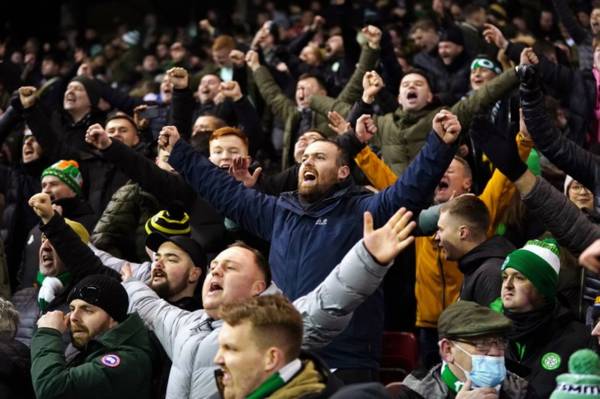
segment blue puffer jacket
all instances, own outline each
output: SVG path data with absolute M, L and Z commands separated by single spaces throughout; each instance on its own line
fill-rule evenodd
M 402 206 L 416 212 L 427 206 L 434 189 L 454 156 L 455 148 L 442 142 L 435 133 L 431 133 L 423 149 L 395 184 L 376 195 L 361 193 L 351 185 L 338 190 L 328 198 L 306 206 L 301 203 L 296 192 L 283 193 L 280 197 L 270 196 L 245 187 L 211 163 L 201 154 L 194 151 L 190 145 L 181 140 L 174 146 L 169 162 L 198 193 L 227 217 L 235 221 L 245 229 L 262 238 L 271 242 L 269 260 L 274 281 L 291 300 L 306 294 L 318 285 L 362 236 L 363 231 L 362 214 L 367 210 L 371 212 L 376 226 L 381 226 Z M 358 308 L 349 327 L 320 354 L 332 368 L 352 368 L 377 369 L 383 326 L 383 295 L 380 289 Z

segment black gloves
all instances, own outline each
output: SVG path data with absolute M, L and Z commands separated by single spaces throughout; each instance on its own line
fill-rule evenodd
M 516 71 L 521 83 L 520 86 L 520 90 L 521 100 L 527 102 L 538 101 L 543 98 L 539 76 L 539 72 L 536 66 L 532 65 L 519 65 Z
M 514 182 L 526 172 L 527 166 L 520 158 L 514 137 L 508 136 L 499 131 L 494 124 L 492 124 L 487 115 L 478 114 L 474 118 L 471 125 L 471 134 L 472 138 L 484 152 L 496 167 L 510 180 Z

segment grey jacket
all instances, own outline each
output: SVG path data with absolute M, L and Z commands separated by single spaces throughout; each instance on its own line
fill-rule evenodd
M 172 362 L 166 397 L 171 399 L 192 398 L 208 398 L 217 394 L 217 388 L 214 381 L 215 366 L 213 360 L 218 348 L 217 338 L 223 322 L 209 317 L 204 310 L 189 312 L 168 304 L 142 282 L 133 279 L 123 283 L 130 297 L 130 310 L 136 310 L 145 322 L 155 333 Z M 321 284 L 308 294 L 294 301 L 294 305 L 302 315 L 304 322 L 304 334 L 303 349 L 308 350 L 322 347 L 344 330 L 352 316 L 352 312 L 379 286 L 390 265 L 383 267 L 379 265 L 368 252 L 361 239 L 349 252 Z M 273 283 L 263 294 L 282 293 Z
M 402 383 L 405 387 L 409 388 L 410 391 L 401 392 L 397 397 L 401 399 L 416 397 L 411 393 L 415 393 L 426 399 L 445 399 L 449 397 L 449 389 L 446 384 L 441 378 L 441 363 L 431 369 L 422 379 L 410 373 Z M 527 381 L 508 371 L 507 375 L 501 386 L 499 398 L 521 399 L 533 399 L 538 397 L 530 387 Z

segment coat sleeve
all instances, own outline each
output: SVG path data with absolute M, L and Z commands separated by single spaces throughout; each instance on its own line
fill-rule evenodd
M 556 189 L 548 182 L 542 178 L 536 177 L 536 183 L 531 191 L 526 195 L 521 198 L 534 216 L 544 223 L 545 227 L 550 231 L 560 244 L 564 246 L 572 253 L 578 255 L 596 240 L 600 238 L 600 227 L 592 222 L 565 196 Z
M 46 328 L 39 328 L 32 338 L 31 355 L 32 362 L 31 369 L 33 386 L 37 397 L 45 399 L 64 398 L 101 398 L 110 397 L 117 394 L 113 389 L 115 378 L 122 379 L 121 375 L 135 375 L 139 367 L 133 358 L 125 358 L 121 353 L 122 361 L 118 368 L 104 367 L 98 358 L 75 367 L 68 367 L 65 358 L 61 335 L 57 330 Z
M 173 90 L 172 105 L 171 123 L 175 125 L 182 138 L 189 142 L 191 136 L 193 123 L 192 116 L 193 115 L 194 101 L 192 91 L 188 88 L 184 89 L 177 89 Z
M 127 262 L 131 268 L 134 278 L 141 281 L 146 281 L 150 278 L 151 268 L 151 262 L 136 263 L 128 262 L 127 260 L 118 258 L 109 253 L 95 247 L 91 244 L 88 244 L 88 246 L 100 260 L 104 266 L 113 270 L 120 274 L 121 270 Z
M 182 328 L 198 317 L 199 312 L 204 314 L 204 310 L 200 310 L 193 312 L 186 311 L 175 306 L 158 297 L 156 293 L 144 283 L 135 279 L 131 279 L 123 283 L 129 297 L 129 311 L 136 311 L 149 329 L 153 331 L 170 359 L 179 354 L 181 349 L 182 340 L 178 339 L 178 335 Z
M 141 188 L 158 198 L 163 203 L 168 203 L 177 200 L 182 201 L 187 209 L 190 209 L 195 197 L 191 189 L 180 176 L 161 169 L 153 162 L 141 154 L 131 149 L 117 140 L 113 140 L 112 144 L 108 148 L 102 152 L 105 159 L 113 163 L 126 175 L 140 185 Z
M 255 156 L 257 151 L 261 148 L 264 137 L 263 128 L 262 130 L 260 119 L 256 110 L 252 104 L 246 96 L 244 96 L 237 101 L 232 102 L 232 107 L 234 111 L 241 129 L 242 129 L 248 138 L 249 146 L 249 154 L 253 157 Z
M 511 68 L 489 82 L 474 92 L 474 94 L 463 99 L 451 107 L 451 111 L 456 114 L 463 129 L 470 125 L 473 115 L 475 115 L 504 97 L 516 87 L 519 81 L 514 68 Z
M 79 280 L 86 276 L 94 274 L 103 274 L 121 281 L 121 275 L 113 270 L 104 266 L 98 257 L 95 256 L 93 252 L 66 223 L 63 217 L 56 213 L 47 224 L 40 225 L 40 229 L 50 241 L 67 269 L 72 273 L 75 281 Z
M 362 48 L 358 64 L 353 73 L 350 79 L 338 96 L 336 100 L 337 101 L 348 104 L 352 104 L 356 101 L 360 99 L 363 91 L 362 84 L 363 75 L 368 71 L 375 69 L 376 64 L 379 59 L 380 49 L 373 49 L 369 46 L 365 44 Z
M 294 305 L 302 315 L 304 324 L 303 349 L 313 349 L 324 346 L 344 330 L 351 318 L 354 310 L 361 304 L 378 288 L 391 264 L 384 266 L 378 264 L 370 254 L 361 240 L 352 248 L 321 284 L 308 294 L 294 301 Z
M 416 157 L 401 176 L 397 179 L 395 183 L 380 193 L 373 196 L 362 198 L 364 210 L 368 210 L 373 214 L 376 227 L 382 225 L 402 206 L 412 211 L 417 212 L 426 207 L 429 203 L 435 188 L 439 182 L 453 158 L 456 151 L 456 144 L 448 145 L 441 140 L 436 133 L 431 132 L 428 137 L 426 143 Z
M 222 214 L 240 224 L 246 230 L 270 242 L 277 206 L 277 198 L 248 188 L 220 169 L 216 167 L 203 155 L 196 151 L 188 144 L 180 139 L 175 145 L 170 157 L 170 163 L 185 179 L 196 192 L 205 199 Z
M 544 107 L 542 94 L 541 93 L 533 100 L 522 99 L 523 116 L 528 129 L 536 145 L 540 152 L 559 168 L 579 182 L 593 191 L 600 180 L 600 159 L 595 155 L 579 146 L 574 142 L 570 140 L 560 133 L 553 125 Z
M 298 112 L 293 101 L 286 96 L 273 78 L 267 67 L 261 65 L 254 73 L 254 78 L 259 91 L 266 104 L 271 108 L 272 112 L 283 120 L 286 120 L 291 117 L 294 113 Z
M 398 178 L 391 168 L 372 151 L 369 146 L 365 146 L 361 152 L 355 157 L 354 161 L 377 190 L 383 190 L 392 185 L 396 182 Z

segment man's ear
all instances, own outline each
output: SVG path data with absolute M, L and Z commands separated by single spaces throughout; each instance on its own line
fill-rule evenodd
M 263 370 L 266 374 L 270 374 L 276 371 L 285 364 L 285 357 L 283 351 L 274 346 L 267 349 L 264 356 L 264 370 Z
M 267 286 L 265 281 L 263 280 L 258 280 L 254 282 L 252 286 L 251 291 L 252 296 L 255 296 L 260 294 L 266 290 Z
M 470 230 L 468 226 L 464 225 L 460 225 L 458 229 L 459 231 L 459 238 L 462 240 L 466 240 L 470 235 Z
M 444 338 L 438 342 L 440 355 L 441 359 L 447 363 L 453 363 L 454 361 L 454 356 L 452 352 L 452 346 L 451 342 L 447 339 Z
M 346 179 L 350 174 L 350 168 L 348 165 L 344 165 L 338 168 L 338 181 L 342 181 Z
M 202 268 L 198 267 L 192 267 L 190 272 L 188 280 L 190 283 L 194 283 L 198 281 L 202 276 Z

